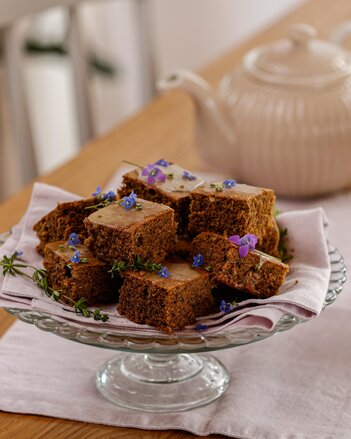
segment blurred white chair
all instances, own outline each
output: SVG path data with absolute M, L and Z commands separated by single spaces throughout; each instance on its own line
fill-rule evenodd
M 22 75 L 21 61 L 23 48 L 17 32 L 17 20 L 26 16 L 34 14 L 55 6 L 68 6 L 70 20 L 68 40 L 68 48 L 72 65 L 79 134 L 79 141 L 82 146 L 93 137 L 92 126 L 92 115 L 88 88 L 89 84 L 89 75 L 84 48 L 80 36 L 76 6 L 81 0 L 0 0 L 0 36 L 2 37 L 6 87 L 10 104 L 11 124 L 13 128 L 13 136 L 22 185 L 37 176 L 37 166 L 33 144 L 33 139 L 29 122 Z M 154 74 L 152 64 L 149 24 L 149 18 L 147 0 L 134 0 L 136 35 L 138 40 L 140 63 L 142 67 L 142 99 L 145 104 L 154 94 Z M 2 159 L 0 165 L 7 166 Z

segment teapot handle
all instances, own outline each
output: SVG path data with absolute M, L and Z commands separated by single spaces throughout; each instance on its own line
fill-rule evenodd
M 344 41 L 351 35 L 351 20 L 347 20 L 347 21 L 342 22 L 332 33 L 330 37 L 330 41 L 334 43 L 339 45 L 343 45 Z

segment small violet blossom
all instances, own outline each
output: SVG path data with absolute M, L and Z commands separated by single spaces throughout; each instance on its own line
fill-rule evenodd
M 204 264 L 204 258 L 201 254 L 197 254 L 195 257 L 194 255 L 192 267 L 196 268 L 197 267 L 203 266 Z
M 121 203 L 122 206 L 127 210 L 131 209 L 134 206 L 137 195 L 132 191 L 129 196 L 124 197 L 122 202 Z
M 97 196 L 101 194 L 102 190 L 101 186 L 97 186 L 95 191 L 96 192 L 92 193 L 92 196 Z
M 155 165 L 153 164 L 148 164 L 142 171 L 142 176 L 147 177 L 147 183 L 152 184 L 153 184 L 158 181 L 159 182 L 163 182 L 166 180 L 166 176 L 162 171 L 162 170 Z
M 200 332 L 204 331 L 208 329 L 208 326 L 204 324 L 198 324 L 195 329 L 199 332 Z
M 169 166 L 169 162 L 165 161 L 167 160 L 162 159 L 158 160 L 155 164 L 163 167 L 167 167 Z
M 242 258 L 246 257 L 248 253 L 254 251 L 258 240 L 256 235 L 252 234 L 248 234 L 240 238 L 239 235 L 234 235 L 228 238 L 230 242 L 231 242 L 238 246 L 239 248 L 239 256 Z
M 22 251 L 16 251 L 18 250 L 15 251 L 16 257 L 17 259 L 18 257 L 23 255 L 24 252 Z
M 111 202 L 113 201 L 115 197 L 115 193 L 112 191 L 111 191 L 107 192 L 108 193 L 102 195 L 103 200 L 107 200 L 107 199 Z
M 219 308 L 221 312 L 227 313 L 231 311 L 231 307 L 230 303 L 228 303 L 223 300 L 222 300 Z
M 183 174 L 182 178 L 186 180 L 187 180 L 191 181 L 196 180 L 196 176 L 195 176 L 191 174 L 187 171 L 184 171 Z
M 73 256 L 71 258 L 71 262 L 73 263 L 77 263 L 77 264 L 81 262 L 80 253 L 78 250 L 76 251 L 75 251 Z
M 80 243 L 79 235 L 75 233 L 71 233 L 69 236 L 68 245 L 71 246 L 79 245 Z
M 232 179 L 228 179 L 223 182 L 223 186 L 228 189 L 234 187 L 236 184 L 236 180 Z
M 160 269 L 162 270 L 159 270 L 157 274 L 161 277 L 164 278 L 168 278 L 170 276 L 170 272 L 168 271 L 167 267 L 164 266 Z

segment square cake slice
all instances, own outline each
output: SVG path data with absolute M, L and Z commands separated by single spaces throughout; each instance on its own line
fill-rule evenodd
M 290 268 L 278 259 L 256 250 L 249 252 L 245 257 L 241 257 L 239 253 L 239 247 L 233 243 L 226 237 L 210 232 L 203 232 L 196 237 L 192 242 L 193 250 L 194 255 L 202 255 L 204 266 L 209 266 L 215 282 L 223 284 L 235 289 L 245 291 L 253 296 L 261 298 L 266 298 L 278 294 L 281 287 Z
M 186 326 L 195 322 L 195 318 L 209 313 L 213 310 L 214 302 L 211 292 L 212 283 L 208 273 L 204 270 L 191 268 L 190 264 L 185 262 L 167 262 L 165 265 L 170 273 L 169 277 L 163 278 L 156 273 L 127 271 L 123 273 L 124 282 L 120 292 L 120 296 L 117 311 L 135 323 L 151 325 L 164 332 L 171 333 L 176 329 L 182 329 Z
M 242 184 L 227 187 L 223 184 L 215 183 L 206 183 L 191 192 L 190 197 L 191 201 L 190 205 L 189 232 L 194 235 L 207 231 L 221 234 L 225 236 L 238 235 L 243 236 L 249 233 L 257 235 L 258 241 L 257 249 L 263 249 L 266 241 L 268 243 L 268 236 L 275 239 L 274 247 L 272 244 L 273 254 L 277 255 L 278 248 L 277 230 L 274 226 L 274 219 L 272 214 L 275 201 L 274 190 L 255 187 Z
M 120 197 L 126 196 L 133 190 L 141 198 L 151 201 L 167 205 L 174 209 L 175 213 L 175 219 L 178 224 L 178 234 L 182 235 L 187 232 L 190 199 L 189 194 L 192 190 L 203 183 L 201 179 L 175 164 L 169 163 L 164 160 L 159 160 L 156 164 L 148 165 L 145 169 L 144 174 L 142 169 L 136 169 L 126 173 L 123 177 L 123 183 L 118 192 Z M 158 173 L 153 177 L 152 172 Z
M 99 305 L 118 301 L 118 291 L 121 281 L 118 277 L 111 279 L 110 266 L 92 256 L 88 249 L 84 245 L 80 244 L 73 247 L 68 245 L 66 240 L 57 242 L 48 243 L 45 247 L 43 264 L 47 272 L 48 285 L 58 291 L 61 291 L 66 298 L 61 296 L 62 300 L 70 305 L 81 298 L 86 298 L 89 306 L 95 305 Z M 72 262 L 72 257 L 75 262 Z
M 68 202 L 58 203 L 56 208 L 51 211 L 40 220 L 33 226 L 33 230 L 36 232 L 40 242 L 36 249 L 43 256 L 45 245 L 49 242 L 53 242 L 61 240 L 67 240 L 72 232 L 78 233 L 81 240 L 84 240 L 87 236 L 87 232 L 83 223 L 84 218 L 90 215 L 93 211 L 98 209 L 93 206 L 108 204 L 113 201 L 115 195 L 111 192 L 107 194 L 100 194 L 96 196 L 85 199 Z
M 123 206 L 123 202 L 116 202 L 93 213 L 83 221 L 89 235 L 84 244 L 89 248 L 92 254 L 99 259 L 112 264 L 116 261 L 123 261 L 131 265 L 137 256 L 144 261 L 149 260 L 156 263 L 162 262 L 174 246 L 177 226 L 174 220 L 174 211 L 170 207 L 137 198 L 125 197 L 124 200 L 128 199 L 135 203 L 132 207 Z

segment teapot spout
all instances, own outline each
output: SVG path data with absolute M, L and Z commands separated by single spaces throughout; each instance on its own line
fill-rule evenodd
M 157 82 L 157 89 L 162 92 L 177 89 L 183 90 L 193 98 L 196 107 L 197 131 L 197 141 L 201 155 L 213 167 L 224 171 L 223 162 L 220 158 L 219 150 L 232 149 L 235 143 L 235 131 L 229 119 L 228 111 L 226 105 L 209 84 L 202 78 L 191 72 L 182 70 L 178 70 Z

